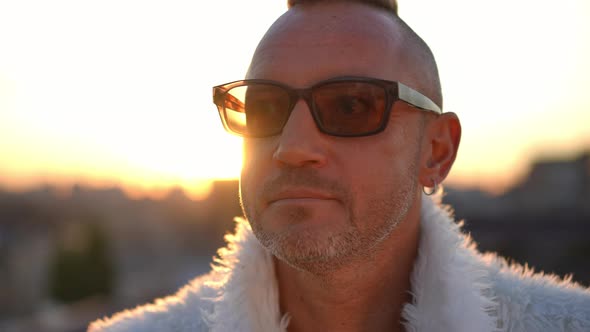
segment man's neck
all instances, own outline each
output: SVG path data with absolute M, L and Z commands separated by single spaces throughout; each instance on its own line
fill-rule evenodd
M 324 275 L 320 276 L 296 269 L 282 261 L 275 258 L 276 273 L 279 285 L 281 311 L 290 315 L 289 331 L 402 331 L 401 316 L 403 305 L 411 300 L 410 289 L 410 276 L 417 253 L 419 230 L 418 216 L 414 215 L 402 222 L 394 232 L 371 256 L 352 260 L 348 265 Z

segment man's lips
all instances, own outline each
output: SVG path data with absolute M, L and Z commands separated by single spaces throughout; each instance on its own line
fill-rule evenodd
M 268 205 L 278 202 L 291 200 L 295 201 L 316 200 L 336 200 L 335 196 L 325 192 L 311 189 L 302 188 L 298 189 L 291 189 L 283 190 L 275 194 L 269 196 Z

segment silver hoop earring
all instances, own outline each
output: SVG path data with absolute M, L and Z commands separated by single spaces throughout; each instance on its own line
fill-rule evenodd
M 430 196 L 437 192 L 438 190 L 438 185 L 436 181 L 432 180 L 434 187 L 429 191 L 426 190 L 427 187 L 423 187 L 423 193 L 428 196 Z

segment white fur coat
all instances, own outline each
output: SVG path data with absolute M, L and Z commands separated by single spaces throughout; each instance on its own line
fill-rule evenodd
M 489 331 L 590 331 L 590 291 L 568 280 L 560 280 L 554 276 L 535 274 L 526 268 L 508 265 L 500 258 L 492 254 L 484 255 L 478 252 L 468 236 L 461 233 L 460 227 L 439 204 L 424 196 L 422 210 L 419 252 L 411 278 L 413 301 L 405 305 L 402 313 L 407 331 L 421 332 L 442 331 L 464 332 Z M 240 220 L 237 224 L 235 235 L 227 235 L 228 246 L 220 250 L 220 259 L 209 274 L 197 278 L 174 295 L 134 309 L 122 312 L 109 319 L 94 321 L 89 328 L 89 332 L 222 331 L 286 331 L 288 320 L 279 310 L 277 285 L 271 256 L 256 240 L 247 222 Z

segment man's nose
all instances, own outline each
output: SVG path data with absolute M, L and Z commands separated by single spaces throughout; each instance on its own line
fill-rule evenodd
M 310 110 L 307 104 L 304 100 L 299 100 L 292 112 L 279 137 L 278 145 L 273 155 L 273 160 L 281 166 L 303 167 L 304 166 L 321 167 L 325 165 L 326 161 L 326 152 L 327 142 L 325 136 L 319 130 L 316 125 Z

